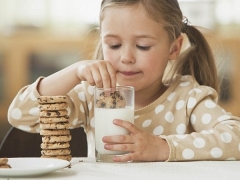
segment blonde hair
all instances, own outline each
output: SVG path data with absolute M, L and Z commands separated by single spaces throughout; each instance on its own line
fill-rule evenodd
M 145 9 L 149 16 L 149 17 L 158 22 L 165 28 L 168 33 L 169 38 L 172 42 L 183 33 L 186 34 L 190 44 L 190 47 L 181 54 L 172 67 L 172 77 L 177 74 L 184 75 L 190 75 L 194 76 L 197 81 L 200 85 L 204 85 L 209 86 L 219 91 L 219 86 L 218 82 L 217 71 L 214 58 L 211 49 L 203 35 L 196 27 L 189 25 L 187 21 L 185 21 L 177 0 L 103 0 L 101 5 L 100 18 L 100 24 L 103 17 L 103 13 L 106 8 L 114 7 L 119 6 L 125 6 L 134 5 L 140 3 Z M 100 41 L 96 50 L 95 59 L 104 59 L 101 44 Z

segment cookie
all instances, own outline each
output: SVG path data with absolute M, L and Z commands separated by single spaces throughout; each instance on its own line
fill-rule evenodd
M 107 93 L 103 92 L 100 94 L 98 99 L 97 100 L 96 104 L 98 108 L 124 108 L 126 103 L 125 104 L 125 100 L 123 96 L 119 91 L 114 91 L 116 92 L 111 92 Z
M 50 143 L 63 142 L 67 142 L 71 140 L 71 135 L 62 135 L 58 136 L 43 136 L 42 138 L 42 142 L 46 143 Z
M 55 103 L 59 103 L 66 102 L 67 98 L 66 96 L 40 96 L 38 99 L 38 103 L 41 104 L 46 104 L 50 103 L 48 104 Z
M 3 165 L 8 163 L 8 158 L 0 158 L 0 165 Z
M 71 153 L 70 149 L 68 148 L 64 148 L 66 149 L 52 149 L 42 150 L 41 153 L 43 156 L 53 156 L 66 155 L 70 155 Z
M 68 108 L 67 107 L 67 103 L 56 103 L 52 104 L 39 104 L 38 106 L 41 111 L 45 110 L 46 111 L 61 110 Z
M 69 142 L 60 142 L 50 143 L 46 143 L 42 142 L 40 147 L 42 148 L 40 149 L 60 149 L 69 148 L 70 146 Z
M 42 155 L 41 158 L 51 158 L 60 159 L 64 160 L 71 161 L 72 157 L 71 155 L 66 155 L 52 156 Z
M 55 123 L 64 122 L 68 122 L 69 118 L 69 116 L 63 116 L 61 117 L 41 117 L 39 118 L 40 122 L 41 123 L 48 124 Z
M 49 129 L 43 129 L 40 131 L 40 135 L 44 136 L 53 135 L 70 135 L 70 131 L 66 129 L 55 130 Z
M 8 164 L 2 164 L 4 165 L 0 165 L 0 168 L 10 168 L 12 167 Z
M 59 129 L 67 129 L 69 126 L 69 122 L 62 122 L 60 123 L 56 123 L 46 124 L 40 123 L 40 129 L 49 130 L 53 129 L 52 130 L 56 129 L 54 130 Z
M 60 117 L 67 116 L 68 115 L 68 111 L 65 109 L 63 110 L 49 111 L 40 111 L 39 114 L 40 117 Z

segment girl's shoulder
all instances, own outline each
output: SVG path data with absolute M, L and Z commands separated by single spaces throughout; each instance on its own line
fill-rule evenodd
M 190 75 L 186 75 L 182 76 L 178 75 L 173 81 L 169 87 L 170 92 L 168 93 L 173 93 L 177 95 L 178 96 L 185 96 L 186 98 L 193 97 L 203 98 L 210 95 L 211 99 L 217 100 L 218 96 L 216 90 L 208 86 L 202 85 L 199 84 L 194 77 Z

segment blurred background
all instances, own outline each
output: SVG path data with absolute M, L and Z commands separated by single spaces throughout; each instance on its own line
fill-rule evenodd
M 98 27 L 98 17 L 101 0 L 0 0 L 0 143 L 10 127 L 7 118 L 7 111 L 10 104 L 18 91 L 24 86 L 33 82 L 40 76 L 47 76 L 77 61 L 85 59 L 91 59 L 97 39 L 96 27 Z M 212 31 L 205 31 L 206 36 L 214 50 L 215 55 L 221 62 L 220 76 L 223 77 L 220 99 L 220 104 L 227 110 L 240 117 L 240 96 L 238 92 L 240 91 L 240 72 L 238 68 L 240 68 L 240 12 L 238 8 L 240 5 L 240 0 L 179 0 L 180 5 L 185 16 L 187 16 L 192 25 L 202 26 Z M 214 35 L 215 39 L 209 36 L 209 32 Z

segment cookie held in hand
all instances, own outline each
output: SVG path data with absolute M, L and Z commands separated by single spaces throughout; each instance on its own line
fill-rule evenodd
M 98 99 L 97 100 L 96 104 L 98 108 L 109 108 L 113 109 L 118 108 L 124 108 L 126 103 L 124 98 L 122 94 L 118 91 L 114 91 L 116 92 L 112 92 L 106 93 L 108 92 L 103 92 L 100 94 Z

